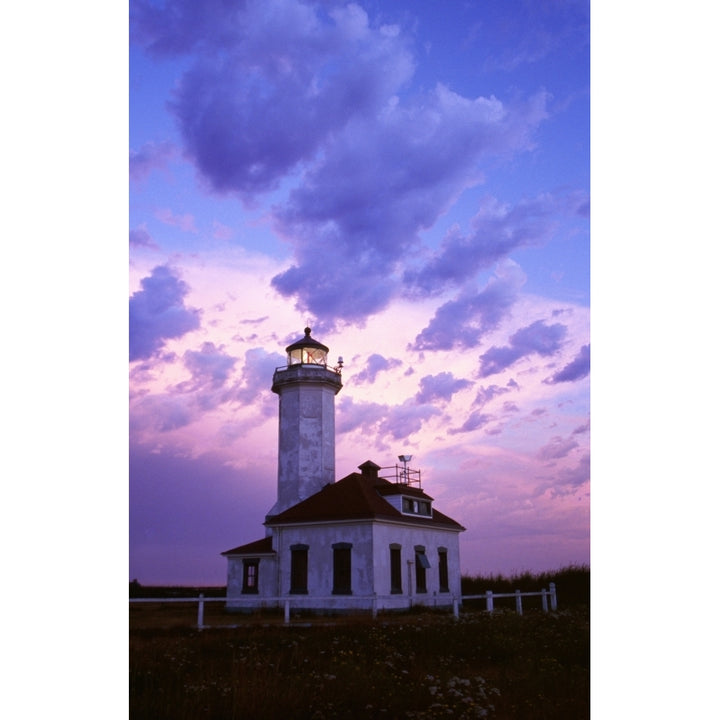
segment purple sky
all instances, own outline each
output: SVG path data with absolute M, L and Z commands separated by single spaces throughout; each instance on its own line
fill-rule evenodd
M 270 391 L 273 369 L 284 363 L 284 349 L 310 323 L 314 336 L 344 358 L 343 389 L 336 399 L 336 473 L 339 480 L 369 458 L 383 467 L 410 453 L 436 506 L 468 528 L 461 538 L 461 569 L 468 574 L 547 570 L 590 560 L 590 531 L 589 4 L 584 2 L 300 2 L 292 0 L 130 2 L 130 576 L 144 583 L 224 583 L 224 549 L 263 537 L 262 521 L 276 493 L 277 399 Z
M 268 390 L 274 364 L 308 320 L 347 367 L 337 404 L 339 476 L 370 458 L 383 465 L 407 451 L 441 509 L 467 525 L 460 543 L 464 570 L 475 573 L 551 567 L 588 559 L 588 375 L 588 225 L 582 213 L 589 189 L 587 44 L 578 37 L 578 3 L 481 3 L 415 2 L 366 4 L 367 27 L 340 20 L 328 1 L 293 15 L 221 17 L 222 3 L 206 2 L 191 20 L 183 10 L 147 17 L 129 35 L 123 3 L 12 3 L 7 12 L 4 135 L 4 419 L 3 531 L 10 667 L 4 706 L 43 718 L 64 702 L 78 717 L 94 717 L 109 697 L 126 697 L 127 581 L 224 583 L 222 550 L 262 535 L 260 520 L 274 499 L 277 398 Z M 718 134 L 716 25 L 711 4 L 689 1 L 680 6 L 602 1 L 592 7 L 592 464 L 593 680 L 609 693 L 592 693 L 597 717 L 616 715 L 618 696 L 630 716 L 703 716 L 715 701 L 713 663 L 667 663 L 667 656 L 699 657 L 718 623 L 711 614 L 686 610 L 716 559 L 715 409 L 718 397 L 715 240 Z M 128 230 L 132 311 L 131 404 L 127 403 Z M 648 603 L 646 593 L 668 580 L 671 603 Z M 47 617 L 49 596 L 56 622 L 43 624 L 38 654 L 37 619 Z M 213 158 L 209 129 L 225 150 Z M 96 593 L 78 603 L 77 590 Z

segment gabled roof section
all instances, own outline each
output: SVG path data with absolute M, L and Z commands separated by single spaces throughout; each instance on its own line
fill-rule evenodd
M 390 504 L 383 496 L 408 491 L 407 486 L 399 486 L 385 479 L 377 477 L 372 468 L 366 462 L 362 467 L 364 474 L 352 473 L 339 481 L 326 485 L 322 490 L 279 514 L 266 518 L 266 526 L 312 522 L 325 522 L 345 520 L 361 520 L 388 519 L 426 526 L 443 526 L 461 530 L 465 530 L 459 523 L 433 508 L 432 517 L 415 517 L 402 513 Z M 407 493 L 422 498 L 432 499 L 417 489 Z
M 235 555 L 271 554 L 275 553 L 272 546 L 272 537 L 268 536 L 261 539 L 232 549 L 221 553 L 222 556 Z

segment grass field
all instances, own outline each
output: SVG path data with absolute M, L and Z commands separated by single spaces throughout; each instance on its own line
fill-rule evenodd
M 521 616 L 502 608 L 492 613 L 465 608 L 457 620 L 448 612 L 418 611 L 404 614 L 334 618 L 295 618 L 286 628 L 281 613 L 243 617 L 224 613 L 222 603 L 207 603 L 205 617 L 210 628 L 200 632 L 192 628 L 197 606 L 176 603 L 168 605 L 140 604 L 131 606 L 130 633 L 130 717 L 136 720 L 244 719 L 249 720 L 345 718 L 468 718 L 582 720 L 589 717 L 590 659 L 589 603 L 568 603 L 553 614 L 530 608 Z M 224 624 L 237 625 L 231 628 L 211 627 Z M 562 599 L 562 585 L 558 583 L 558 595 Z

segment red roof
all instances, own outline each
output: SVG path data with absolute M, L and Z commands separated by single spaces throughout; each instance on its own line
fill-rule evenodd
M 338 481 L 327 485 L 317 493 L 280 513 L 267 519 L 266 524 L 270 526 L 295 523 L 365 519 L 391 519 L 426 526 L 442 526 L 460 530 L 465 530 L 459 523 L 433 508 L 431 517 L 402 514 L 382 496 L 401 492 L 417 497 L 431 498 L 418 489 L 400 486 L 369 472 L 363 474 L 353 473 Z
M 222 555 L 249 554 L 262 554 L 273 553 L 275 552 L 272 547 L 272 537 L 269 536 L 262 539 L 231 549 L 220 554 Z

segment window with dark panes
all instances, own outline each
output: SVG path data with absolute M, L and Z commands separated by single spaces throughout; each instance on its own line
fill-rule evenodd
M 397 594 L 402 593 L 402 576 L 401 553 L 401 546 L 398 544 L 391 544 L 390 547 L 391 594 Z
M 306 594 L 308 591 L 307 587 L 308 565 L 308 545 L 301 544 L 291 545 L 291 582 L 290 593 L 301 594 Z
M 430 568 L 430 564 L 425 552 L 425 546 L 415 546 L 416 572 L 416 592 L 421 593 L 427 592 L 426 570 Z
M 337 543 L 332 546 L 333 550 L 333 594 L 352 594 L 351 581 L 351 551 L 352 545 L 349 543 Z
M 255 559 L 243 560 L 243 582 L 242 593 L 248 594 L 257 593 L 258 591 L 258 582 L 259 560 Z
M 449 592 L 449 576 L 448 569 L 447 548 L 439 548 L 438 551 L 439 585 L 439 592 Z

